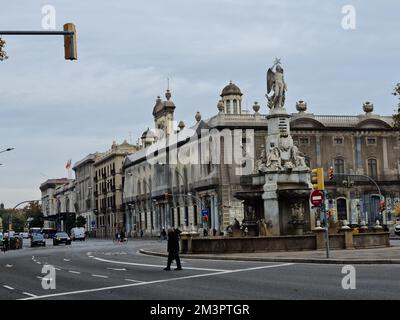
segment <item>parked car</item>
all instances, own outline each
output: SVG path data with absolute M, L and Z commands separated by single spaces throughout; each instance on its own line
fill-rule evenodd
M 400 236 L 400 222 L 399 222 L 395 225 L 394 230 L 395 234 Z
M 57 232 L 54 237 L 53 240 L 53 245 L 56 246 L 60 244 L 61 243 L 65 243 L 63 244 L 70 245 L 71 243 L 71 239 L 66 232 Z
M 43 235 L 38 233 L 36 233 L 32 235 L 31 242 L 31 247 L 40 246 L 46 246 L 46 241 Z
M 9 248 L 12 249 L 22 249 L 23 245 L 23 240 L 22 236 L 19 235 L 14 233 L 9 239 Z
M 71 238 L 73 241 L 77 240 L 84 241 L 85 239 L 85 229 L 82 227 L 75 227 L 71 229 Z
M 27 232 L 23 232 L 19 234 L 24 238 L 22 239 L 28 239 L 29 237 L 29 233 Z

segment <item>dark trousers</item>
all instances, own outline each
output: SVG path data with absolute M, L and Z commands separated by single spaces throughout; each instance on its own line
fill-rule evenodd
M 168 267 L 169 269 L 173 260 L 176 260 L 177 268 L 181 268 L 181 265 L 179 255 L 179 251 L 170 251 L 168 255 L 167 269 Z

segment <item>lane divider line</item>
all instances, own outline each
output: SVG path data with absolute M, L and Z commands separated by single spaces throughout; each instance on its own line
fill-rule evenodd
M 134 282 L 141 283 L 145 281 L 134 280 L 132 279 L 124 279 L 125 281 Z
M 36 295 L 28 293 L 29 292 L 22 292 L 22 294 L 32 297 L 38 297 Z
M 67 271 L 74 274 L 80 274 L 81 272 L 71 270 Z
M 283 264 L 271 265 L 241 269 L 221 271 L 222 272 L 217 272 L 187 276 L 166 279 L 137 283 L 128 284 L 124 285 L 119 285 L 99 288 L 74 291 L 52 294 L 44 295 L 35 297 L 23 298 L 18 300 L 33 300 L 52 297 L 61 296 L 73 295 L 77 294 L 88 293 L 111 290 L 116 289 L 147 285 L 161 283 L 165 283 L 175 281 L 198 278 L 227 274 L 242 272 L 272 268 L 283 267 L 287 266 L 294 265 L 294 263 L 285 263 Z
M 94 259 L 99 261 L 111 263 L 116 264 L 131 265 L 148 267 L 165 268 L 165 265 L 160 265 L 146 264 L 129 262 L 121 261 L 109 260 L 96 257 Z M 208 268 L 190 267 L 185 267 L 185 269 L 192 270 L 209 271 L 218 272 L 227 271 L 229 270 L 215 269 Z
M 3 287 L 9 289 L 10 290 L 14 290 L 14 288 L 7 285 L 3 285 Z
M 108 278 L 108 276 L 93 274 L 91 275 L 94 277 L 99 277 L 104 278 Z

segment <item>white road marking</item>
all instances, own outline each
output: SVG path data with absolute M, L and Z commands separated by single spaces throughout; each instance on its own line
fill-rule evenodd
M 94 258 L 95 257 L 91 255 L 87 256 L 90 258 Z
M 144 281 L 140 281 L 131 279 L 124 279 L 125 281 L 134 282 L 141 283 Z
M 286 264 L 281 264 L 264 266 L 232 270 L 227 270 L 223 271 L 204 274 L 200 274 L 167 279 L 157 280 L 145 282 L 136 283 L 106 287 L 99 288 L 74 291 L 52 294 L 45 295 L 34 297 L 18 299 L 21 300 L 32 300 L 53 297 L 60 296 L 64 296 L 85 293 L 104 291 L 108 290 L 131 287 L 147 285 L 159 283 L 164 283 L 181 280 L 206 277 L 218 275 L 234 273 L 248 271 L 258 270 L 270 268 L 282 267 L 287 266 L 294 265 L 294 263 L 284 263 Z
M 64 259 L 66 258 L 62 259 L 67 262 L 72 261 L 69 259 Z
M 93 274 L 91 275 L 94 277 L 99 277 L 104 278 L 108 278 L 108 276 Z
M 13 265 L 7 264 L 6 263 L 5 267 L 9 268 L 13 267 Z
M 43 279 L 43 277 L 39 276 L 36 277 L 39 279 Z
M 29 292 L 22 292 L 22 294 L 27 295 L 31 297 L 38 297 L 36 295 L 28 293 Z
M 129 262 L 121 261 L 108 260 L 100 258 L 95 257 L 94 259 L 99 261 L 111 263 L 116 264 L 132 265 L 139 266 L 152 267 L 161 268 L 165 268 L 165 265 L 161 265 L 145 264 Z M 185 269 L 193 270 L 208 271 L 212 271 L 217 272 L 226 271 L 228 270 L 216 269 L 205 268 L 191 267 L 186 267 Z
M 40 264 L 42 263 L 38 261 L 35 263 Z
M 76 274 L 80 274 L 80 272 L 71 270 L 68 271 L 68 272 Z
M 62 270 L 60 268 L 56 268 L 55 266 L 55 270 L 60 271 Z
M 126 271 L 126 269 L 124 268 L 106 268 L 108 269 L 118 271 Z
M 9 289 L 10 290 L 14 290 L 14 288 L 6 285 L 3 285 L 3 287 Z

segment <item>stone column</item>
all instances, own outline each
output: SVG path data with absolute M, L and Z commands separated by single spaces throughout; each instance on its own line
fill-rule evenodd
M 352 229 L 346 225 L 340 229 L 340 232 L 344 234 L 345 238 L 345 249 L 354 249 L 353 238 L 353 236 Z
M 216 194 L 213 195 L 214 214 L 214 219 L 215 229 L 218 231 L 220 227 L 219 223 L 219 219 L 218 204 L 218 199 Z
M 264 201 L 264 214 L 267 225 L 271 222 L 272 223 L 272 227 L 271 231 L 274 236 L 279 236 L 280 234 L 279 205 L 277 191 L 277 184 L 275 179 L 270 174 L 266 174 L 266 182 L 263 188 L 264 190 L 262 197 Z
M 320 250 L 325 248 L 325 241 L 326 243 L 325 236 L 325 229 L 320 227 L 317 227 L 313 229 L 314 234 L 315 232 L 316 240 L 316 250 Z

